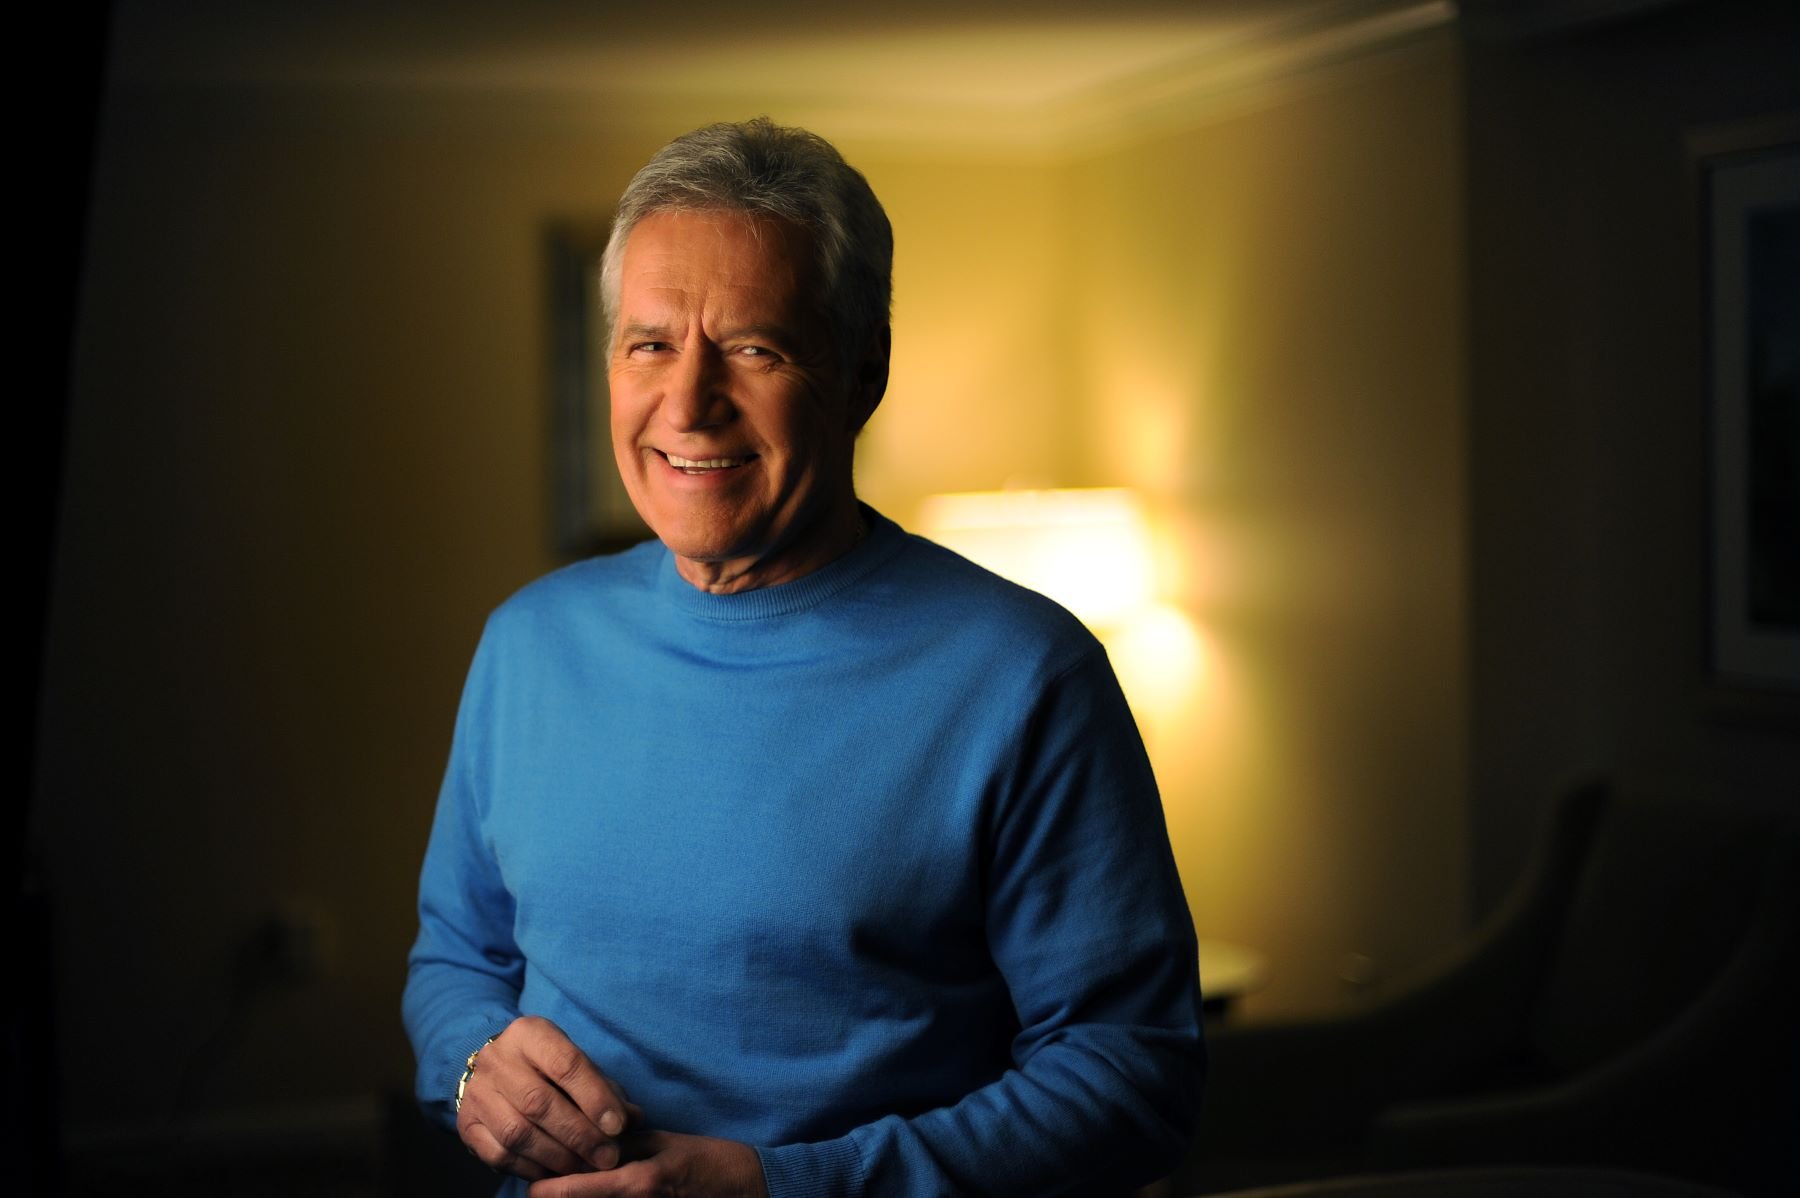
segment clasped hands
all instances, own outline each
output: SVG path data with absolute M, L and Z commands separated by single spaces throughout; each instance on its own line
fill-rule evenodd
M 767 1198 L 760 1162 L 754 1150 L 744 1143 L 643 1129 L 644 1115 L 550 1020 L 523 1015 L 481 1049 L 465 1088 L 456 1123 L 459 1135 L 471 1153 L 489 1167 L 531 1180 L 530 1198 L 601 1198 L 605 1196 L 659 1195 L 686 1198 Z

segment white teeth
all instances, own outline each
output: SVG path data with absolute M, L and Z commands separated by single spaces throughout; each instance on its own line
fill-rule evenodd
M 715 469 L 739 466 L 749 461 L 748 457 L 706 459 L 700 460 L 686 459 L 673 454 L 665 454 L 671 466 L 684 469 Z

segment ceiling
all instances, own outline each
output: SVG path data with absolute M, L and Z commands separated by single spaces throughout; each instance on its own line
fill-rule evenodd
M 758 5 L 701 0 L 665 7 L 573 0 L 370 2 L 361 0 L 119 0 L 114 23 L 111 75 L 115 88 L 327 98 L 340 105 L 450 103 L 488 110 L 560 112 L 611 125 L 667 130 L 753 109 L 843 136 L 1053 146 L 1112 139 L 1123 132 L 1194 119 L 1197 112 L 1293 78 L 1442 30 L 1456 18 L 1453 0 L 1031 0 L 913 0 L 904 8 L 858 0 L 766 0 Z

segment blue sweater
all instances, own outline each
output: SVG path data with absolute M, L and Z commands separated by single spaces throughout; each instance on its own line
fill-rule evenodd
M 445 1122 L 465 1056 L 523 1012 L 553 1020 L 664 1129 L 726 1137 L 757 1146 L 771 1195 L 1036 1195 L 1126 1189 L 1168 1171 L 1195 1120 L 1203 1059 L 1194 937 L 1142 745 L 1100 645 L 1063 610 L 868 512 L 871 534 L 845 557 L 788 585 L 717 597 L 687 585 L 660 543 L 574 565 L 527 586 L 492 615 L 469 675 L 421 879 L 420 921 L 403 1004 L 424 1104 Z

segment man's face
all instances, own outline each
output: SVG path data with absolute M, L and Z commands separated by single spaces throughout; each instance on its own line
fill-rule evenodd
M 707 590 L 726 591 L 781 583 L 823 565 L 853 544 L 860 528 L 851 475 L 853 437 L 879 400 L 885 381 L 885 355 L 847 372 L 821 313 L 811 243 L 800 227 L 729 212 L 655 213 L 634 226 L 624 249 L 610 372 L 613 448 L 629 497 L 653 531 L 675 553 L 683 578 Z

